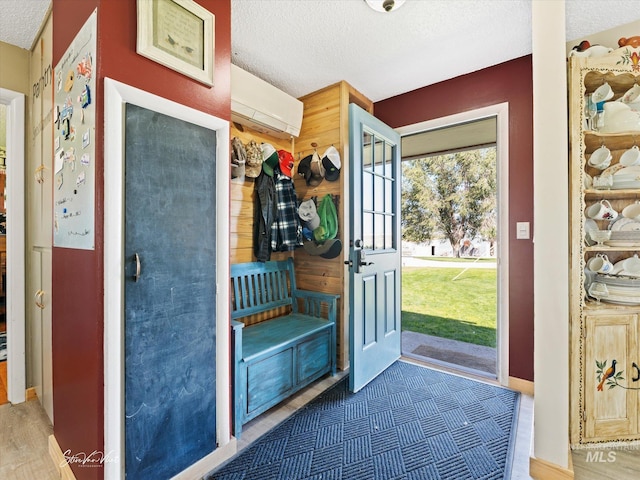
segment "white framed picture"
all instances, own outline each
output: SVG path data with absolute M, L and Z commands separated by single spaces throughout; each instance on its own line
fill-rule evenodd
M 210 86 L 213 86 L 214 64 L 214 31 L 215 15 L 192 0 L 137 0 L 137 53 Z

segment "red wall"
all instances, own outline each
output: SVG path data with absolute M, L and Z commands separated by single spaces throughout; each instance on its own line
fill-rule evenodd
M 54 434 L 63 452 L 69 449 L 72 454 L 99 452 L 103 451 L 104 439 L 103 290 L 103 273 L 104 158 L 103 149 L 104 128 L 101 120 L 104 116 L 103 78 L 108 77 L 225 119 L 230 119 L 230 51 L 231 47 L 230 0 L 195 0 L 215 15 L 215 76 L 213 89 L 137 54 L 136 53 L 136 0 L 54 0 L 53 5 L 53 64 L 57 64 L 73 39 L 94 9 L 98 8 L 98 50 L 95 56 L 97 66 L 96 123 L 96 206 L 95 217 L 96 249 L 92 251 L 58 248 L 53 248 L 53 312 L 53 350 Z M 104 478 L 102 468 L 72 465 L 74 473 L 79 480 Z
M 533 382 L 533 240 L 516 240 L 515 222 L 530 222 L 533 226 L 533 127 L 532 72 L 531 56 L 526 56 L 505 63 L 413 91 L 375 103 L 374 108 L 376 117 L 395 128 L 509 101 L 509 283 L 509 375 Z

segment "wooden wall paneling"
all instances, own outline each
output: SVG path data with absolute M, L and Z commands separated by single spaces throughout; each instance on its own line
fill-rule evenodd
M 331 194 L 337 197 L 338 209 L 338 236 L 343 244 L 343 253 L 334 259 L 308 255 L 304 249 L 297 249 L 294 257 L 296 267 L 298 286 L 301 288 L 342 295 L 338 304 L 337 335 L 338 368 L 345 369 L 349 366 L 348 345 L 348 292 L 345 286 L 348 273 L 343 261 L 348 257 L 348 221 L 349 217 L 348 174 L 348 103 L 354 102 L 372 113 L 373 103 L 345 82 L 339 82 L 300 98 L 304 105 L 304 119 L 300 135 L 296 142 L 297 147 L 296 162 L 317 150 L 320 157 L 331 144 L 340 152 L 342 167 L 340 177 L 336 182 L 324 181 L 315 187 L 307 186 L 305 181 L 297 175 L 295 179 L 296 191 L 300 199 L 307 199 L 315 196 L 319 202 L 324 195 Z
M 257 261 L 253 252 L 253 241 L 254 189 L 255 180 L 248 178 L 236 178 L 231 180 L 230 193 L 230 259 L 231 263 L 239 263 Z M 231 131 L 231 137 L 239 137 L 245 144 L 252 140 L 259 144 L 263 142 L 272 144 L 276 150 L 283 149 L 293 153 L 295 145 L 294 140 L 287 140 L 269 136 L 242 126 L 232 124 Z M 272 255 L 272 260 L 279 260 L 292 256 L 290 252 L 277 252 Z
M 298 153 L 295 158 L 297 162 L 316 151 L 321 156 L 328 147 L 332 145 L 339 150 L 343 162 L 343 140 L 340 135 L 342 118 L 340 91 L 341 85 L 337 83 L 301 98 L 304 104 L 303 125 L 297 141 Z M 304 249 L 299 249 L 294 257 L 299 288 L 343 295 L 344 288 L 343 258 L 342 254 L 332 260 L 321 257 L 308 255 Z M 327 194 L 342 196 L 342 188 L 343 176 L 341 172 L 339 180 L 334 182 L 324 180 L 317 186 L 308 186 L 303 178 L 297 176 L 295 180 L 296 191 L 302 200 L 317 196 L 317 203 Z M 345 333 L 344 312 L 340 301 L 337 317 L 337 362 L 340 369 L 345 369 L 344 351 Z M 339 230 L 338 237 L 342 239 L 344 248 L 345 237 L 341 222 L 344 215 L 341 207 L 338 211 Z

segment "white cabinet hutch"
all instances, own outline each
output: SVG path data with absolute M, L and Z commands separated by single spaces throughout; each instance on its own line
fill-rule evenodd
M 638 413 L 640 402 L 640 337 L 638 333 L 640 310 L 640 280 L 625 278 L 629 285 L 637 285 L 637 297 L 634 293 L 628 301 L 614 296 L 604 297 L 598 300 L 589 295 L 589 282 L 603 278 L 587 274 L 586 265 L 590 258 L 603 253 L 614 264 L 640 253 L 640 242 L 609 242 L 602 245 L 595 244 L 586 237 L 588 227 L 594 223 L 585 216 L 585 211 L 596 202 L 607 199 L 620 216 L 625 206 L 640 201 L 640 173 L 638 177 L 638 188 L 623 188 L 612 185 L 603 187 L 602 176 L 620 170 L 619 161 L 624 152 L 635 145 L 640 145 L 640 111 L 637 127 L 619 131 L 611 128 L 591 128 L 585 107 L 589 95 L 606 82 L 610 85 L 614 93 L 609 102 L 617 101 L 636 84 L 640 84 L 640 48 L 623 47 L 601 57 L 570 57 L 569 66 L 570 176 L 571 230 L 571 319 L 571 441 L 572 445 L 611 442 L 628 442 L 640 439 L 640 417 Z M 589 166 L 590 155 L 603 144 L 609 149 L 612 156 L 608 173 Z M 604 230 L 610 228 L 609 220 L 595 220 L 598 229 Z M 607 375 L 615 362 L 615 372 L 607 379 Z M 608 120 L 605 113 L 604 126 Z

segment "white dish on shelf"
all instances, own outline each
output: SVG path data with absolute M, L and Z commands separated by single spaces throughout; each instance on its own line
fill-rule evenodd
M 625 165 L 618 163 L 615 164 L 610 166 L 604 170 L 602 171 L 601 176 L 611 176 L 613 175 L 620 170 L 624 168 L 626 168 Z
M 627 231 L 625 232 L 634 231 L 640 231 L 640 221 L 638 221 L 634 219 L 628 219 L 632 221 L 628 223 L 626 223 L 620 227 L 620 231 Z
M 618 240 L 606 240 L 605 239 L 604 244 L 611 247 L 626 248 L 639 248 L 640 246 L 640 241 Z
M 629 223 L 635 222 L 633 221 L 635 220 L 624 217 L 620 218 L 619 216 L 616 221 L 612 223 L 610 229 L 615 232 L 616 231 L 621 231 L 623 226 Z
M 625 297 L 613 295 L 609 295 L 609 296 L 601 298 L 601 302 L 606 303 L 618 304 L 623 305 L 640 305 L 640 297 L 636 298 L 632 297 Z
M 640 181 L 625 181 L 623 182 L 614 182 L 612 186 L 608 188 L 614 190 L 623 190 L 640 189 Z
M 630 231 L 632 232 L 612 231 L 611 240 L 618 240 L 640 242 L 640 232 Z
M 613 175 L 619 177 L 623 177 L 627 175 L 631 177 L 629 178 L 634 178 L 640 176 L 640 165 L 635 165 L 633 166 L 623 167 L 623 168 L 616 171 Z
M 624 267 L 623 262 L 625 260 L 620 260 L 614 264 L 612 271 L 611 270 L 610 275 L 619 275 L 621 271 L 622 272 Z

